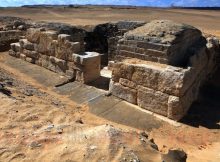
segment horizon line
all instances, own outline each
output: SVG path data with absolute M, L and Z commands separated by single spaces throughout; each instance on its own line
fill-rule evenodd
M 70 3 L 71 4 L 50 4 L 44 3 L 46 4 L 42 3 L 44 4 L 37 4 L 23 5 L 7 6 L 0 6 L 1 8 L 18 7 L 39 6 L 69 6 L 73 5 L 74 6 L 105 6 L 124 7 L 122 6 L 127 7 L 141 7 L 158 8 L 220 8 L 220 6 L 179 6 L 175 5 L 163 6 L 154 6 L 148 5 L 150 6 L 140 5 L 126 5 L 120 4 L 122 5 L 106 4 L 76 4 L 78 3 L 74 4 Z

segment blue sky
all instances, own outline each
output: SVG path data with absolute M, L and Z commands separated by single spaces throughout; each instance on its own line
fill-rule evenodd
M 147 6 L 169 6 L 172 4 L 178 6 L 200 6 L 198 7 L 205 6 L 219 6 L 220 8 L 220 0 L 103 0 L 105 1 L 101 0 L 0 0 L 0 6 L 17 6 L 35 4 L 104 4 L 123 5 L 128 5 Z

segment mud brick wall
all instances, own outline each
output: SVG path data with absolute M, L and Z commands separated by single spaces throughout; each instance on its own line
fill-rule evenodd
M 219 46 L 214 49 L 203 47 L 198 50 L 194 55 L 190 57 L 187 68 L 173 67 L 175 66 L 156 64 L 130 64 L 126 62 L 118 62 L 113 65 L 113 73 L 112 80 L 110 84 L 110 91 L 113 95 L 125 100 L 129 102 L 137 105 L 144 109 L 148 110 L 175 120 L 180 120 L 187 112 L 193 102 L 197 99 L 199 92 L 200 87 L 204 84 L 207 79 L 209 75 L 211 75 L 215 72 L 216 62 L 216 57 L 219 57 L 220 53 L 219 50 Z M 214 50 L 215 52 L 211 51 Z
M 10 30 L 8 31 L 0 31 L 0 50 L 1 52 L 6 51 L 10 49 L 10 44 L 14 42 L 17 42 L 20 38 L 22 36 L 26 34 L 22 31 L 16 30 Z
M 71 79 L 77 80 L 81 82 L 86 83 L 90 82 L 96 79 L 100 76 L 100 56 L 98 53 L 90 52 L 84 52 L 84 43 L 80 42 L 73 42 L 73 40 L 81 40 L 81 38 L 74 38 L 70 35 L 64 34 L 59 34 L 55 31 L 41 31 L 41 29 L 28 29 L 26 39 L 20 39 L 18 43 L 11 43 L 11 49 L 9 52 L 10 55 L 20 58 L 31 63 L 33 63 L 48 69 L 59 74 L 68 76 Z

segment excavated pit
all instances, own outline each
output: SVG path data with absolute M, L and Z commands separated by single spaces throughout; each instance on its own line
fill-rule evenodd
M 199 30 L 191 26 L 177 23 L 167 20 L 156 20 L 148 23 L 142 22 L 123 21 L 112 23 L 101 24 L 90 28 L 89 30 L 64 24 L 54 23 L 39 24 L 32 28 L 27 29 L 26 36 L 19 40 L 19 42 L 11 44 L 10 55 L 38 65 L 57 73 L 68 77 L 70 81 L 74 80 L 106 90 L 115 96 L 140 107 L 175 120 L 180 120 L 187 112 L 193 102 L 197 100 L 200 89 L 209 77 L 213 75 L 218 65 L 219 51 L 219 42 L 215 37 L 205 38 Z

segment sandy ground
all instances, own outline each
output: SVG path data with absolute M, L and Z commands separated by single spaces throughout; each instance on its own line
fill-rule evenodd
M 126 20 L 131 20 L 150 21 L 156 19 L 164 19 L 175 20 L 173 21 L 189 24 L 194 26 L 200 29 L 205 32 L 220 36 L 220 11 L 204 10 L 196 10 L 174 9 L 162 9 L 148 8 L 126 9 L 113 9 L 108 7 L 104 8 L 88 7 L 90 8 L 4 8 L 0 8 L 0 16 L 14 16 L 31 19 L 35 21 L 42 21 L 59 22 L 71 24 L 76 25 L 94 25 L 99 23 L 103 23 L 111 21 Z
M 129 159 L 137 157 L 141 161 L 148 161 L 149 159 L 153 162 L 160 162 L 160 154 L 147 145 L 142 145 L 139 133 L 145 130 L 140 130 L 108 121 L 89 113 L 87 106 L 77 105 L 66 96 L 60 95 L 54 92 L 52 88 L 43 86 L 28 76 L 14 69 L 8 67 L 1 62 L 5 59 L 1 56 L 0 75 L 7 77 L 7 88 L 11 93 L 9 97 L 0 93 L 1 106 L 0 111 L 0 161 L 92 161 L 119 161 L 123 158 Z M 215 162 L 220 161 L 220 156 L 219 152 L 220 148 L 220 130 L 216 129 L 206 128 L 201 126 L 195 127 L 183 124 L 179 126 L 174 126 L 165 122 L 162 126 L 147 133 L 150 140 L 152 137 L 159 148 L 160 152 L 165 153 L 171 148 L 182 148 L 188 155 L 188 162 Z

